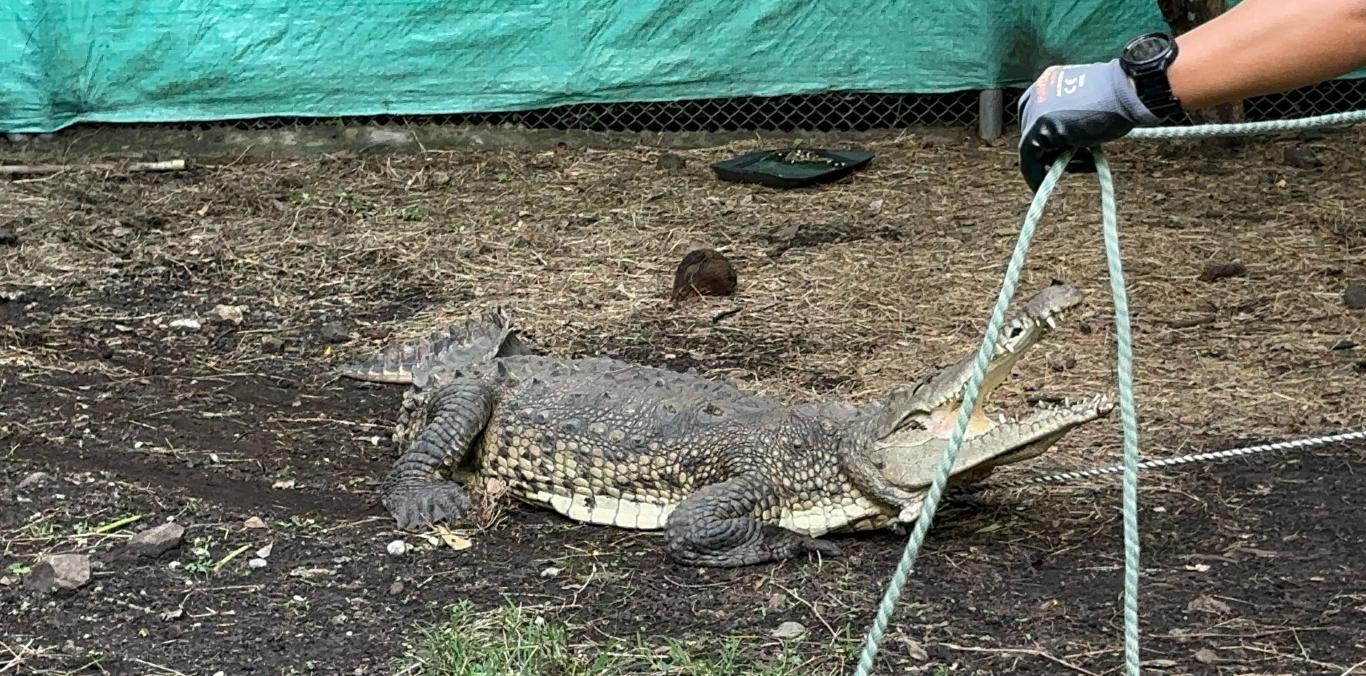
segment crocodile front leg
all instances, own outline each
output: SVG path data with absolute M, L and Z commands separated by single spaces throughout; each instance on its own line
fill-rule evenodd
M 493 397 L 492 391 L 476 380 L 462 379 L 436 389 L 430 400 L 431 419 L 409 448 L 394 464 L 384 481 L 382 502 L 395 519 L 400 530 L 414 530 L 447 520 L 458 520 L 468 509 L 470 502 L 467 492 L 458 484 L 440 479 L 438 472 L 453 454 L 461 458 L 484 426 L 492 411 Z
M 753 515 L 764 501 L 776 498 L 774 486 L 758 472 L 746 472 L 725 481 L 705 486 L 685 498 L 669 516 L 666 526 L 667 553 L 676 561 L 686 565 L 718 567 L 745 566 L 786 559 L 805 552 L 813 552 L 832 557 L 841 554 L 838 545 L 757 520 Z

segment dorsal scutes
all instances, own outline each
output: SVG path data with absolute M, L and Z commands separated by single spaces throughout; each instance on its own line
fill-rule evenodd
M 501 308 L 496 308 L 444 328 L 411 342 L 392 347 L 370 359 L 341 366 L 337 371 L 341 376 L 373 382 L 411 384 L 421 387 L 429 385 L 434 372 L 455 373 L 474 365 L 485 363 L 497 357 L 512 354 L 528 354 L 532 352 L 515 334 L 510 320 Z

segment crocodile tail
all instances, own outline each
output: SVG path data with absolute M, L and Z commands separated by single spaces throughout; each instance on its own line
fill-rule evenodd
M 511 322 L 501 309 L 495 309 L 453 324 L 412 342 L 393 347 L 367 360 L 343 365 L 336 370 L 341 376 L 373 382 L 423 385 L 434 372 L 455 371 L 502 356 L 531 353 L 530 349 L 520 340 L 513 330 Z

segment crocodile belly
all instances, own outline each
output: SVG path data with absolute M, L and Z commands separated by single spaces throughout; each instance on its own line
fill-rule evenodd
M 585 434 L 567 434 L 555 429 L 495 427 L 483 439 L 479 450 L 478 470 L 481 476 L 500 479 L 507 485 L 509 494 L 531 504 L 547 507 L 577 522 L 633 529 L 662 530 L 669 515 L 686 495 L 691 484 L 678 464 L 676 455 L 655 444 L 638 446 L 629 439 L 616 439 L 609 430 L 595 435 L 596 427 L 585 426 Z
M 642 530 L 663 530 L 669 517 L 677 503 L 642 500 L 634 496 L 617 498 L 608 496 L 599 496 L 581 492 L 568 495 L 557 492 L 533 489 L 520 492 L 518 497 L 530 503 L 547 507 L 575 521 L 590 524 Z
M 824 497 L 818 500 L 798 501 L 769 510 L 762 515 L 764 520 L 790 530 L 817 538 L 825 533 L 875 529 L 886 523 L 886 517 L 876 504 L 861 494 L 855 494 L 850 496 Z

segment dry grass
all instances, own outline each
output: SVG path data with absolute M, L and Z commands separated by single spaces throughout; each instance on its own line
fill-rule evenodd
M 905 136 L 874 143 L 875 165 L 845 183 L 815 190 L 782 192 L 717 182 L 706 163 L 755 147 L 752 143 L 685 152 L 689 166 L 678 172 L 655 168 L 656 150 L 565 149 L 529 155 L 445 152 L 415 157 L 337 157 L 305 162 L 240 162 L 173 175 L 66 174 L 0 184 L 0 222 L 18 217 L 24 246 L 4 253 L 0 287 L 53 291 L 68 299 L 44 334 L 76 334 L 93 323 L 155 321 L 195 313 L 205 317 L 216 303 L 243 304 L 256 336 L 306 330 L 321 318 L 380 324 L 335 358 L 352 358 L 492 304 L 504 304 L 540 347 L 560 354 L 612 354 L 643 361 L 693 360 L 714 374 L 794 400 L 826 396 L 871 397 L 976 348 L 1029 199 L 1010 146 L 988 147 Z M 1279 163 L 1281 142 L 1263 140 L 1232 152 L 1152 143 L 1113 148 L 1135 331 L 1137 385 L 1145 455 L 1171 455 L 1223 439 L 1307 434 L 1366 424 L 1360 350 L 1330 350 L 1342 338 L 1366 343 L 1366 319 L 1342 307 L 1345 281 L 1366 278 L 1366 171 L 1358 157 L 1366 129 L 1317 142 L 1326 169 L 1304 172 Z M 1114 344 L 1094 179 L 1080 175 L 1066 179 L 1039 231 L 1019 293 L 1064 278 L 1090 294 L 1090 302 L 997 396 L 1019 406 L 1026 389 L 1073 396 L 1112 387 Z M 674 266 L 693 242 L 717 245 L 740 270 L 736 297 L 675 306 L 666 301 Z M 1119 458 L 1117 419 L 1070 440 L 1049 463 L 1065 468 L 1109 463 Z M 13 339 L 8 365 L 69 368 L 59 343 Z M 842 234 L 837 242 L 794 247 L 772 258 L 772 232 L 815 223 Z M 1197 279 L 1207 262 L 1245 262 L 1249 274 L 1208 284 Z M 254 338 L 214 367 L 230 371 L 259 354 Z M 160 305 L 110 300 L 156 288 L 174 289 Z

